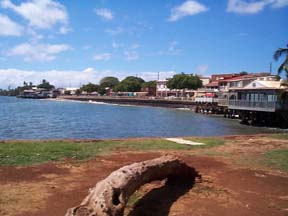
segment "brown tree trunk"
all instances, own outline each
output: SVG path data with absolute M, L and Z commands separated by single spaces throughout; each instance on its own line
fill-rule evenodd
M 84 199 L 80 205 L 70 209 L 67 211 L 66 216 L 122 216 L 129 197 L 138 189 L 145 184 L 155 180 L 162 180 L 166 178 L 184 178 L 191 177 L 191 181 L 194 181 L 195 175 L 195 170 L 189 167 L 176 157 L 167 155 L 158 158 L 125 166 L 113 172 L 105 179 L 97 183 L 95 187 L 91 189 L 89 195 Z

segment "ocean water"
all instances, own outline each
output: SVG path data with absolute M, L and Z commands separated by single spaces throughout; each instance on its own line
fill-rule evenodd
M 21 99 L 13 97 L 0 97 L 0 140 L 23 139 L 51 139 L 74 138 L 96 139 L 111 138 L 150 137 L 166 137 L 189 136 L 203 136 L 226 135 L 246 134 L 274 132 L 275 130 L 267 128 L 255 127 L 242 125 L 236 120 L 227 119 L 220 117 L 213 117 L 200 114 L 196 114 L 191 111 L 163 108 L 111 105 L 107 104 L 88 103 L 68 101 Z

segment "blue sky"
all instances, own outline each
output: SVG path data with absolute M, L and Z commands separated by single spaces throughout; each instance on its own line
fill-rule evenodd
M 220 0 L 216 1 L 206 0 L 90 0 L 59 1 L 52 0 L 0 0 L 0 88 L 6 88 L 10 85 L 15 87 L 25 81 L 37 83 L 44 78 L 58 86 L 78 86 L 90 81 L 96 83 L 104 76 L 113 75 L 122 78 L 129 75 L 136 75 L 148 80 L 156 79 L 159 71 L 161 80 L 178 72 L 196 73 L 204 75 L 244 71 L 253 72 L 269 71 L 269 62 L 273 62 L 274 74 L 279 63 L 273 61 L 272 55 L 277 48 L 286 46 L 288 42 L 288 0 Z

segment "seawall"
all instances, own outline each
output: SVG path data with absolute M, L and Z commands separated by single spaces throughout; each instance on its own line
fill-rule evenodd
M 187 108 L 192 109 L 194 110 L 197 104 L 193 101 L 187 100 L 177 100 L 157 99 L 144 98 L 126 97 L 110 97 L 100 96 L 102 97 L 96 96 L 60 96 L 59 99 L 75 100 L 80 101 L 91 101 L 108 103 L 115 104 L 125 104 L 130 105 L 149 106 L 158 107 L 179 108 Z

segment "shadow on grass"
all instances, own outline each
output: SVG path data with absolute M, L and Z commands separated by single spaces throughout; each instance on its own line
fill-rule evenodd
M 139 200 L 135 204 L 132 211 L 127 216 L 168 216 L 172 205 L 177 199 L 189 191 L 194 185 L 197 178 L 201 179 L 201 177 L 195 169 L 187 166 L 185 168 L 185 172 L 180 171 L 181 175 L 177 175 L 169 176 L 164 186 L 152 190 L 145 195 Z

